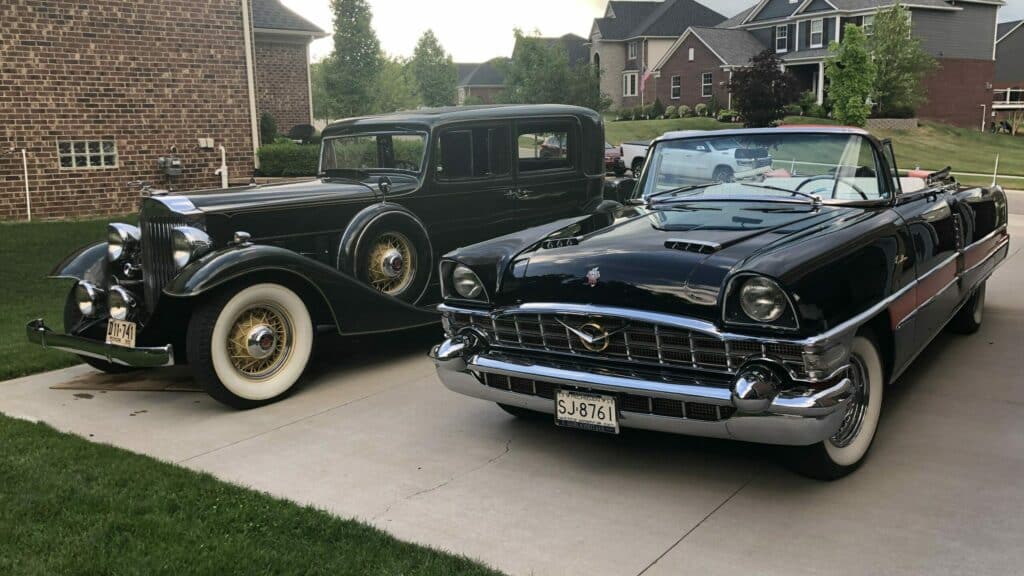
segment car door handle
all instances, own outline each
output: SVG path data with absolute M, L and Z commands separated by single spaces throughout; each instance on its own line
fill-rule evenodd
M 523 200 L 530 198 L 533 192 L 530 190 L 520 189 L 516 192 L 518 192 L 517 199 Z

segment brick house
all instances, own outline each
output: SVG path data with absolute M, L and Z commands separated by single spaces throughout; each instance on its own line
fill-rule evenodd
M 829 57 L 828 44 L 833 41 L 841 41 L 844 27 L 850 23 L 870 29 L 877 13 L 894 5 L 897 0 L 763 0 L 713 28 L 692 28 L 683 33 L 653 67 L 657 94 L 668 93 L 672 103 L 693 106 L 715 94 L 722 105 L 728 105 L 728 94 L 723 98 L 722 86 L 727 85 L 733 70 L 745 66 L 753 56 L 765 49 L 775 50 L 787 70 L 796 75 L 804 90 L 815 92 L 819 104 L 825 99 L 827 81 L 823 81 L 825 60 Z M 916 112 L 922 117 L 964 126 L 977 126 L 982 116 L 982 107 L 991 104 L 995 62 L 996 18 L 1003 0 L 915 0 L 904 4 L 910 11 L 913 34 L 922 40 L 922 47 L 938 60 L 941 68 L 924 82 L 929 101 Z M 705 85 L 710 73 L 715 88 L 696 90 L 691 85 Z M 681 95 L 678 99 L 671 99 L 673 89 Z M 673 82 L 682 88 L 672 89 Z
M 644 79 L 649 77 L 652 64 L 659 61 L 682 33 L 692 26 L 714 26 L 724 21 L 725 17 L 704 5 L 692 0 L 632 1 L 608 1 L 604 16 L 593 21 L 589 42 L 591 62 L 602 71 L 601 87 L 604 94 L 611 98 L 613 108 L 633 107 L 652 102 L 654 98 L 647 95 Z
M 256 35 L 274 38 L 273 20 L 263 20 L 258 31 L 253 24 L 255 14 L 267 14 L 258 6 L 277 5 L 277 0 L 179 0 L 76 2 L 53 0 L 6 0 L 0 8 L 0 130 L 0 219 L 23 219 L 27 217 L 26 179 L 33 218 L 59 218 L 135 211 L 139 195 L 138 180 L 181 190 L 220 186 L 221 145 L 231 180 L 248 180 L 255 163 L 254 142 L 258 142 Z M 309 118 L 308 79 L 295 86 L 302 97 L 285 95 L 283 88 L 274 86 L 273 76 L 286 72 L 276 65 L 266 68 L 264 101 L 282 111 L 292 102 L 301 107 L 296 117 Z M 159 157 L 175 157 L 181 161 L 182 175 L 168 178 L 158 166 Z M 289 74 L 296 77 L 308 74 L 304 57 Z M 262 55 L 278 53 L 274 60 L 284 60 L 277 48 L 262 48 Z M 289 37 L 293 30 L 286 28 L 279 33 Z
M 495 58 L 483 63 L 458 63 L 457 98 L 457 105 L 464 105 L 468 102 L 482 104 L 494 104 L 498 96 L 504 89 L 505 75 L 501 68 L 501 63 L 507 59 L 501 58 Z
M 1005 119 L 1014 113 L 1024 110 L 1024 20 L 999 23 L 997 34 L 997 49 L 992 120 L 1000 120 Z

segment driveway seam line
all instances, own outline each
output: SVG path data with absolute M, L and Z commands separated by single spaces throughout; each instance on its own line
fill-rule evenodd
M 698 529 L 703 523 L 716 513 L 752 482 L 754 475 L 751 475 L 747 480 L 699 521 L 697 524 L 692 527 L 675 542 L 665 550 L 649 564 L 640 571 L 636 576 L 642 576 L 688 537 L 692 533 Z

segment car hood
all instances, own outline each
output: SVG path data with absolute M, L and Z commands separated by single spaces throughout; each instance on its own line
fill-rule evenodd
M 719 202 L 707 202 L 659 209 L 626 208 L 610 217 L 595 216 L 581 227 L 582 234 L 574 236 L 571 227 L 555 234 L 561 241 L 545 241 L 521 257 L 499 293 L 500 304 L 510 305 L 522 302 L 549 302 L 590 304 L 655 310 L 715 320 L 720 295 L 731 272 L 749 264 L 752 259 L 788 244 L 805 240 L 843 222 L 863 211 L 859 209 L 827 206 L 818 208 L 800 204 Z M 589 233 L 586 225 L 598 222 Z
M 375 184 L 372 189 L 362 184 L 346 180 L 319 180 L 314 180 L 275 185 L 262 185 L 231 189 L 227 191 L 220 189 L 194 192 L 184 195 L 197 209 L 205 213 L 216 212 L 237 212 L 258 208 L 263 209 L 283 205 L 371 199 L 377 194 Z

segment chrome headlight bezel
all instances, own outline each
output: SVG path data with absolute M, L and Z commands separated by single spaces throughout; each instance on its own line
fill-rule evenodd
M 441 262 L 441 271 L 442 297 L 446 300 L 450 299 L 471 302 L 490 302 L 486 287 L 477 273 L 468 266 L 451 260 Z
M 188 226 L 180 226 L 173 229 L 171 236 L 171 257 L 176 269 L 180 270 L 208 252 L 212 245 L 210 237 L 202 230 Z
M 139 247 L 141 240 L 141 232 L 139 228 L 130 224 L 120 223 L 110 223 L 107 227 L 107 258 L 110 263 L 115 263 L 123 260 L 127 256 L 131 256 Z
M 107 300 L 107 307 L 110 318 L 117 320 L 127 320 L 137 306 L 137 300 L 131 292 L 121 286 L 114 286 L 109 289 Z
M 98 305 L 103 294 L 102 290 L 91 283 L 84 281 L 79 281 L 75 287 L 75 301 L 80 313 L 84 317 L 93 317 L 97 315 L 99 309 Z
M 768 277 L 756 274 L 742 274 L 734 277 L 729 281 L 725 296 L 722 314 L 724 323 L 733 325 L 765 327 L 775 329 L 796 330 L 800 327 L 792 296 L 780 286 L 778 282 Z M 774 300 L 776 304 L 766 311 L 757 309 L 766 307 L 766 300 Z

